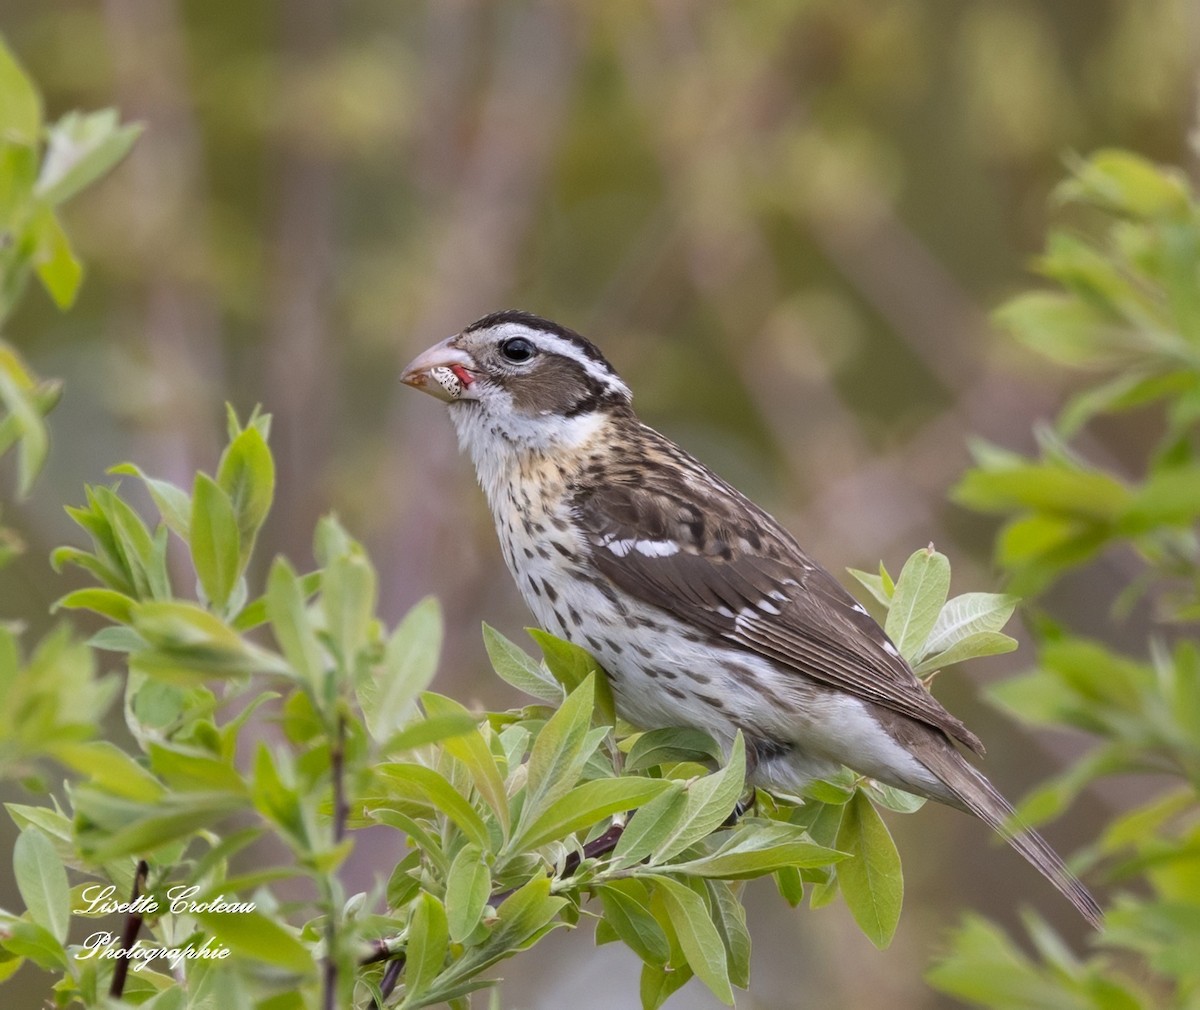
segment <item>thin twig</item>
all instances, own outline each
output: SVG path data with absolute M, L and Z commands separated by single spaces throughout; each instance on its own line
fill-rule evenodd
M 406 962 L 405 954 L 401 953 L 386 968 L 380 984 L 381 998 L 386 1001 L 398 984 Z
M 121 938 L 120 949 L 123 951 L 131 949 L 135 943 L 143 921 L 143 915 L 139 912 L 130 912 L 127 917 Z M 114 998 L 122 997 L 131 958 L 122 956 L 115 965 L 109 993 Z M 130 903 L 135 905 L 148 876 L 148 863 L 144 860 L 139 860 L 136 868 Z
M 614 824 L 601 835 L 584 845 L 582 853 L 572 852 L 565 859 L 561 873 L 555 875 L 557 879 L 566 879 L 574 875 L 584 859 L 596 858 L 608 854 L 614 850 L 624 830 L 625 824 Z M 405 951 L 394 952 L 386 940 L 378 940 L 373 942 L 373 951 L 359 962 L 361 967 L 387 960 L 392 959 L 381 980 L 380 989 L 382 999 L 386 1000 L 399 982 L 405 963 Z M 498 905 L 513 893 L 515 889 L 504 890 L 491 895 L 491 904 Z
M 348 803 L 345 795 L 344 772 L 344 758 L 346 723 L 344 715 L 338 714 L 330 756 L 330 768 L 333 798 L 333 843 L 339 845 L 345 836 L 348 817 Z M 323 968 L 323 1007 L 327 1010 L 336 1010 L 336 997 L 338 974 L 336 952 L 338 920 L 332 901 L 333 889 L 330 884 L 325 934 L 326 952 Z

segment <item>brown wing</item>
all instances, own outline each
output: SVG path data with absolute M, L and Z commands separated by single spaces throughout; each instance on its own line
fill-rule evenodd
M 829 573 L 805 555 L 793 539 L 774 519 L 665 439 L 656 449 L 669 452 L 673 466 L 637 469 L 638 485 L 624 479 L 576 489 L 575 512 L 591 543 L 593 562 L 619 589 L 670 614 L 827 685 L 938 728 L 980 754 L 982 743 L 929 693 L 874 620 Z

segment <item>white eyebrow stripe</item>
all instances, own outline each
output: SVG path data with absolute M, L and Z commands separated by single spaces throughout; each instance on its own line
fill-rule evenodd
M 569 358 L 579 363 L 588 375 L 611 391 L 620 392 L 628 396 L 631 392 L 622 380 L 602 364 L 585 355 L 575 344 L 556 335 L 541 331 L 536 334 L 536 342 L 546 350 Z
M 509 322 L 496 329 L 497 340 L 509 339 L 520 336 L 528 339 L 544 351 L 566 357 L 578 363 L 590 377 L 604 386 L 607 391 L 619 393 L 630 399 L 632 395 L 627 385 L 609 368 L 584 354 L 576 344 L 555 334 L 517 322 Z

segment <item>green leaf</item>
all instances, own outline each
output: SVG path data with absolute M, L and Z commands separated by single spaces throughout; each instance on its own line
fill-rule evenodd
M 901 655 L 910 662 L 919 658 L 922 648 L 934 627 L 947 596 L 950 582 L 950 567 L 948 559 L 931 547 L 914 552 L 905 564 L 897 582 L 885 626 L 885 631 Z
M 466 734 L 477 729 L 477 719 L 470 715 L 452 714 L 429 718 L 419 718 L 414 720 L 387 739 L 381 747 L 381 752 L 386 755 L 393 755 Z
M 168 796 L 143 816 L 127 819 L 125 826 L 101 835 L 83 834 L 79 840 L 81 851 L 92 861 L 101 863 L 127 856 L 146 855 L 203 829 L 210 829 L 230 814 L 248 805 L 245 800 L 225 792 L 214 794 L 191 792 L 177 796 Z M 79 793 L 77 789 L 76 796 L 78 810 Z
M 1146 483 L 1136 489 L 1131 500 L 1118 519 L 1120 530 L 1130 535 L 1150 531 L 1160 526 L 1191 526 L 1200 514 L 1200 466 L 1195 464 L 1162 470 L 1152 475 Z
M 43 927 L 60 943 L 66 942 L 70 919 L 70 888 L 64 866 L 51 841 L 37 828 L 27 827 L 18 835 L 13 852 L 13 867 L 16 884 L 33 922 Z
M 186 492 L 170 482 L 150 477 L 132 463 L 123 463 L 109 469 L 110 474 L 136 476 L 144 483 L 156 506 L 163 521 L 171 531 L 186 540 L 190 534 L 192 504 L 190 498 Z
M 447 955 L 449 936 L 447 913 L 439 900 L 427 892 L 422 891 L 415 905 L 409 925 L 405 969 L 406 992 L 411 995 L 419 996 L 441 972 Z
M 595 674 L 595 708 L 606 723 L 611 725 L 615 720 L 615 709 L 607 678 L 597 661 L 585 649 L 536 628 L 526 628 L 528 632 L 542 650 L 546 665 L 550 673 L 569 692 L 574 690 L 588 675 Z
M 631 867 L 647 857 L 679 826 L 689 810 L 689 795 L 679 784 L 670 781 L 668 789 L 639 808 L 628 823 L 613 852 L 612 865 L 619 869 Z
M 133 661 L 136 667 L 152 676 L 168 679 L 180 679 L 189 684 L 197 676 L 235 676 L 256 671 L 285 672 L 277 657 L 243 640 L 220 618 L 193 604 L 182 602 L 155 602 L 139 603 L 133 610 L 133 628 L 153 648 L 136 654 Z
M 518 834 L 557 799 L 565 794 L 575 785 L 589 755 L 584 748 L 593 715 L 595 674 L 589 674 L 581 684 L 573 690 L 535 738 L 528 763 L 525 798 L 518 827 Z
M 533 878 L 507 898 L 497 909 L 497 921 L 488 945 L 509 950 L 518 949 L 541 930 L 567 903 L 567 899 L 551 895 L 551 882 L 548 877 L 539 876 Z
M 663 839 L 655 846 L 650 858 L 651 864 L 665 862 L 719 827 L 728 819 L 744 789 L 745 783 L 745 748 L 740 730 L 735 737 L 728 764 L 716 772 L 690 783 L 686 790 L 687 803 L 682 815 Z
M 34 262 L 37 274 L 44 288 L 60 310 L 67 310 L 74 304 L 83 276 L 83 268 L 73 251 L 68 237 L 54 213 L 48 208 L 44 208 L 35 218 L 34 226 L 37 246 Z
M 265 439 L 256 427 L 246 427 L 232 440 L 223 453 L 217 469 L 217 482 L 230 498 L 236 518 L 241 554 L 240 564 L 243 568 L 248 560 L 258 532 L 266 518 L 272 503 L 275 485 L 275 470 L 272 456 Z
M 482 849 L 491 849 L 488 830 L 482 819 L 467 800 L 456 791 L 451 783 L 436 770 L 412 763 L 383 763 L 377 770 L 388 778 L 388 796 L 421 803 L 445 814 L 468 838 Z
M 378 741 L 387 740 L 400 729 L 411 715 L 414 701 L 431 683 L 436 672 L 444 631 L 440 605 L 435 597 L 426 597 L 409 611 L 389 638 L 381 661 L 369 670 L 367 678 L 360 678 L 357 685 L 359 697 L 371 737 Z M 474 724 L 479 721 L 469 717 Z
M 595 888 L 604 909 L 604 921 L 610 925 L 618 937 L 638 955 L 645 963 L 659 967 L 666 965 L 670 957 L 670 948 L 666 935 L 648 908 L 649 899 L 646 885 L 637 879 L 607 881 Z
M 945 651 L 964 639 L 981 632 L 999 632 L 1010 619 L 1018 600 L 1015 596 L 1004 594 L 980 593 L 966 593 L 950 599 L 941 609 L 924 646 L 924 655 L 933 655 Z
M 450 939 L 457 943 L 462 943 L 472 934 L 479 924 L 491 893 L 491 877 L 489 868 L 483 857 L 482 851 L 477 845 L 467 844 L 459 851 L 451 864 L 446 880 L 445 907 Z
M 730 980 L 733 985 L 744 989 L 749 987 L 751 940 L 746 921 L 746 912 L 732 884 L 717 880 L 707 880 L 705 884 L 709 897 L 714 923 L 725 947 Z
M 672 995 L 693 978 L 693 971 L 685 965 L 679 968 L 662 968 L 647 964 L 643 964 L 640 980 L 639 993 L 643 1010 L 656 1010 Z
M 113 590 L 100 588 L 88 588 L 74 591 L 65 595 L 56 602 L 53 609 L 63 608 L 70 609 L 87 609 L 105 616 L 118 623 L 129 624 L 132 620 L 134 600 L 125 594 Z
M 340 658 L 348 670 L 352 669 L 355 659 L 368 643 L 376 604 L 377 590 L 376 572 L 358 542 L 349 541 L 346 550 L 327 561 L 322 583 L 321 603 L 328 633 Z
M 17 352 L 8 344 L 0 341 L 0 399 L 10 412 L 10 417 L 4 420 L 13 422 L 19 432 L 20 444 L 18 463 L 18 494 L 22 497 L 26 496 L 43 464 L 49 448 L 49 439 L 35 382 Z M 0 304 L 0 315 L 4 308 Z
M 979 632 L 960 640 L 944 651 L 928 655 L 920 662 L 913 666 L 914 673 L 921 675 L 971 659 L 1011 652 L 1018 648 L 1018 642 L 1010 636 L 996 632 Z
M 505 833 L 509 830 L 511 814 L 506 788 L 495 759 L 481 732 L 477 729 L 473 732 L 460 734 L 445 740 L 443 748 L 465 766 L 476 788 L 495 813 Z M 427 691 L 422 697 L 422 703 L 430 717 L 469 715 L 468 711 L 456 701 Z
M 931 985 L 958 998 L 991 1006 L 1054 1008 L 1081 1005 L 1065 992 L 1060 978 L 1046 977 L 999 927 L 976 916 L 966 916 L 964 924 L 953 936 L 951 950 L 926 976 Z
M 1161 168 L 1143 157 L 1122 149 L 1105 149 L 1074 165 L 1074 177 L 1062 183 L 1057 190 L 1057 198 L 1085 201 L 1138 217 L 1154 219 L 1182 217 L 1187 214 L 1189 206 L 1187 182 L 1179 172 Z
M 120 126 L 116 110 L 108 109 L 90 113 L 70 112 L 49 128 L 47 150 L 36 188 L 37 195 L 52 206 L 64 202 L 105 174 L 127 154 L 143 128 L 138 125 Z
M 643 733 L 638 736 L 627 754 L 624 766 L 627 772 L 641 771 L 664 764 L 688 761 L 700 763 L 712 762 L 719 763 L 723 757 L 720 747 L 707 732 L 695 728 L 668 727 Z
M 728 879 L 747 879 L 760 876 L 788 866 L 803 867 L 825 866 L 845 859 L 847 854 L 817 844 L 799 827 L 779 822 L 762 823 L 754 822 L 751 826 L 738 828 L 732 838 L 711 854 L 668 866 L 671 871 L 695 876 Z
M 305 603 L 305 594 L 300 580 L 286 558 L 278 557 L 271 566 L 271 573 L 267 577 L 266 607 L 272 630 L 284 657 L 300 679 L 317 690 L 325 678 L 325 657 L 312 626 Z
M 1132 495 L 1126 486 L 1107 473 L 1072 468 L 1050 463 L 1027 463 L 991 470 L 975 469 L 968 472 L 954 490 L 953 497 L 960 504 L 978 511 L 1002 513 L 1020 509 L 1032 509 L 1061 516 L 1082 518 L 1099 522 L 1114 522 L 1128 505 Z
M 667 877 L 655 876 L 654 883 L 660 892 L 679 943 L 689 966 L 706 986 L 723 1002 L 732 1006 L 734 1002 L 725 947 L 703 898 L 686 886 Z
M 678 787 L 666 780 L 628 777 L 597 779 L 580 784 L 548 806 L 521 834 L 515 836 L 510 848 L 514 851 L 535 849 L 549 842 L 591 827 L 609 816 L 632 809 Z
M 115 795 L 150 804 L 163 798 L 168 790 L 143 765 L 111 741 L 100 740 L 85 742 L 62 741 L 51 745 L 50 752 L 61 763 L 88 777 L 89 781 Z
M 5 952 L 18 957 L 27 958 L 45 970 L 57 973 L 65 972 L 68 968 L 67 953 L 62 945 L 45 927 L 30 921 L 9 917 L 0 912 L 0 934 L 3 938 L 2 945 Z
M 838 865 L 838 881 L 847 905 L 858 925 L 875 946 L 883 950 L 890 944 L 899 920 L 903 896 L 903 880 L 899 855 L 888 830 L 865 794 L 859 791 L 845 808 L 837 840 L 837 849 L 853 857 Z
M 41 102 L 34 84 L 0 36 L 0 142 L 7 141 L 33 147 L 40 141 L 42 114 Z
M 253 959 L 298 975 L 309 976 L 315 972 L 314 958 L 308 947 L 298 939 L 294 933 L 269 916 L 256 911 L 235 913 L 195 912 L 190 913 L 219 943 L 229 948 L 237 955 Z
M 879 575 L 852 568 L 846 568 L 847 572 L 860 582 L 885 609 L 891 607 L 894 590 L 894 583 L 886 576 L 886 572 L 881 563 Z
M 544 672 L 541 666 L 524 651 L 488 624 L 484 623 L 483 628 L 484 644 L 494 671 L 506 682 L 527 694 L 557 705 L 563 697 L 563 691 L 558 682 Z
M 232 503 L 227 495 L 218 484 L 205 474 L 198 473 L 194 481 L 190 536 L 194 567 L 206 598 L 217 611 L 224 611 L 241 572 L 239 534 Z

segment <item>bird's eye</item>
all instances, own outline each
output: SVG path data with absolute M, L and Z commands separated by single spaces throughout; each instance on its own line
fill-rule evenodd
M 501 353 L 509 362 L 520 363 L 526 362 L 534 356 L 536 349 L 532 342 L 522 337 L 514 337 L 504 341 L 498 346 Z

